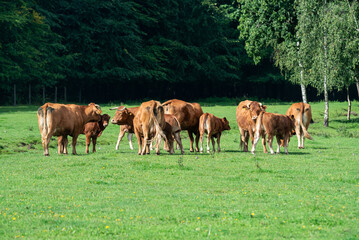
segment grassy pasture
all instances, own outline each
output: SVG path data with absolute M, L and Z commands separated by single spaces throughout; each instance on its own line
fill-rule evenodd
M 0 107 L 0 239 L 26 238 L 33 239 L 200 239 L 208 238 L 235 239 L 279 239 L 284 238 L 307 239 L 359 239 L 359 117 L 354 115 L 350 121 L 346 121 L 346 103 L 330 102 L 330 128 L 322 127 L 324 103 L 312 103 L 312 110 L 315 123 L 308 128 L 315 141 L 306 141 L 306 149 L 298 150 L 296 137 L 292 137 L 289 147 L 289 154 L 270 155 L 262 153 L 262 146 L 258 143 L 256 156 L 239 151 L 239 133 L 235 118 L 236 106 L 234 102 L 213 103 L 203 102 L 203 110 L 228 119 L 233 130 L 225 132 L 222 138 L 222 152 L 213 154 L 190 153 L 188 135 L 182 134 L 186 153 L 182 156 L 176 151 L 175 156 L 162 151 L 160 155 L 137 156 L 137 141 L 134 137 L 135 150 L 130 150 L 126 138 L 121 142 L 119 151 L 114 151 L 119 127 L 111 124 L 98 140 L 97 153 L 85 155 L 85 136 L 80 136 L 77 147 L 78 156 L 57 156 L 57 143 L 54 137 L 50 145 L 50 157 L 44 157 L 37 123 L 36 112 L 38 106 Z M 285 113 L 290 103 L 267 103 L 268 112 Z M 108 110 L 111 105 L 101 105 L 104 112 L 113 116 L 115 112 Z M 359 102 L 353 102 L 353 111 L 359 114 Z

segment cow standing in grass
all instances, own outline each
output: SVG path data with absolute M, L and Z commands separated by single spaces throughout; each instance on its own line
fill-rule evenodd
M 266 110 L 266 106 L 261 103 L 254 101 L 247 100 L 240 102 L 236 110 L 236 117 L 238 126 L 241 134 L 241 138 L 240 145 L 244 152 L 248 152 L 248 147 L 249 137 L 251 138 L 251 142 L 253 147 L 254 139 L 254 134 L 256 125 L 256 121 L 259 115 Z M 263 149 L 264 153 L 267 153 L 266 145 L 265 140 L 265 133 L 263 133 L 262 138 Z
M 285 149 L 285 153 L 288 154 L 288 150 L 287 149 L 290 138 L 293 133 L 294 129 L 294 116 L 288 116 L 280 114 L 276 114 L 264 112 L 261 112 L 256 122 L 255 134 L 255 138 L 254 143 L 251 151 L 253 155 L 255 151 L 255 148 L 258 142 L 261 135 L 262 135 L 264 131 L 267 135 L 267 139 L 271 154 L 275 154 L 272 145 L 274 136 L 276 136 L 278 146 L 277 149 L 277 153 L 280 153 L 281 140 L 283 140 L 283 145 Z
M 190 140 L 190 152 L 194 152 L 193 145 L 194 140 L 193 135 L 194 133 L 196 136 L 196 151 L 199 151 L 198 145 L 199 141 L 199 119 L 203 113 L 201 106 L 197 103 L 189 103 L 181 100 L 175 99 L 171 99 L 173 100 L 169 100 L 162 104 L 165 110 L 165 113 L 174 115 L 178 120 L 181 126 L 182 131 L 187 129 Z
M 309 125 L 312 119 L 311 107 L 310 105 L 306 103 L 300 102 L 301 103 L 296 103 L 292 104 L 290 108 L 287 111 L 286 115 L 291 116 L 293 115 L 295 119 L 295 131 L 297 136 L 298 142 L 298 148 L 300 149 L 304 149 L 304 143 L 305 137 L 312 140 L 311 136 L 310 135 L 307 131 L 309 127 Z
M 229 121 L 225 118 L 221 119 L 209 113 L 204 113 L 200 118 L 199 125 L 199 129 L 201 145 L 200 151 L 202 154 L 203 150 L 203 137 L 204 133 L 207 133 L 207 151 L 209 154 L 210 150 L 210 139 L 212 142 L 213 148 L 213 152 L 215 152 L 215 142 L 214 138 L 217 138 L 218 152 L 220 152 L 221 151 L 220 146 L 220 141 L 221 135 L 224 130 L 230 130 Z
M 44 155 L 49 157 L 49 143 L 52 136 L 58 136 L 58 154 L 62 153 L 67 154 L 68 135 L 72 136 L 72 145 L 73 149 L 71 153 L 76 154 L 76 145 L 78 136 L 83 130 L 86 123 L 91 122 L 98 122 L 101 118 L 101 109 L 98 104 L 91 103 L 87 106 L 83 106 L 71 104 L 65 105 L 66 104 L 46 103 L 38 109 L 37 114 L 39 129 L 41 134 L 43 149 L 44 147 Z
M 118 150 L 120 142 L 124 136 L 127 131 L 127 136 L 129 143 L 130 149 L 133 150 L 132 138 L 134 133 L 134 129 L 133 122 L 134 118 L 137 113 L 139 109 L 139 107 L 126 108 L 125 106 L 122 106 L 113 108 L 109 109 L 111 110 L 117 110 L 114 117 L 112 118 L 111 123 L 114 124 L 120 125 L 120 131 L 115 149 Z
M 100 121 L 96 122 L 90 122 L 86 124 L 82 133 L 83 134 L 86 136 L 86 148 L 85 152 L 88 153 L 89 153 L 89 148 L 91 140 L 92 138 L 93 148 L 93 153 L 97 152 L 96 151 L 96 146 L 97 138 L 101 136 L 102 133 L 108 125 L 109 124 L 110 116 L 107 114 L 103 114 L 105 115 L 101 115 L 101 117 Z
M 157 139 L 156 140 L 156 154 L 160 154 L 159 146 L 162 138 L 164 138 L 166 142 L 167 140 L 166 136 L 163 130 L 165 127 L 165 122 L 164 111 L 163 107 L 160 102 L 152 100 L 147 102 L 142 103 L 133 121 L 134 127 L 134 131 L 138 141 L 139 148 L 138 155 L 150 154 L 150 145 L 153 138 Z

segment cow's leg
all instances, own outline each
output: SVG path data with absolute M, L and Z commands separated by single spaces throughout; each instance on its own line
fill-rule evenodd
M 277 142 L 277 149 L 276 153 L 279 154 L 280 152 L 280 150 L 281 140 L 279 136 L 276 136 Z M 284 144 L 285 146 L 285 141 Z
M 212 137 L 212 133 L 210 132 L 208 132 L 207 137 L 207 153 L 210 153 L 210 141 Z
M 243 130 L 241 127 L 240 130 L 241 138 L 240 147 L 243 148 L 243 151 L 246 152 L 248 151 L 248 141 L 249 139 L 248 132 Z
M 143 142 L 142 150 L 141 155 L 145 155 L 147 151 L 148 152 L 149 151 L 148 146 L 149 148 L 148 143 L 148 139 L 149 141 L 148 134 L 149 133 L 144 133 Z
M 184 151 L 183 146 L 181 140 L 180 132 L 178 132 L 174 134 L 174 137 L 176 141 L 176 145 L 180 147 L 181 153 L 182 154 L 184 154 Z
M 139 146 L 138 151 L 138 155 L 142 154 L 141 153 L 142 147 L 142 140 L 140 135 L 138 131 L 135 130 L 135 134 L 138 142 L 138 148 Z
M 89 148 L 91 141 L 91 136 L 92 135 L 88 134 L 86 136 L 86 148 L 85 153 L 88 154 L 89 152 Z
M 192 131 L 188 130 L 188 133 L 190 141 L 190 152 L 194 152 L 193 148 L 193 144 L 194 140 L 192 133 L 193 135 Z
M 63 154 L 68 154 L 67 148 L 68 142 L 68 137 L 66 136 L 62 136 L 63 151 Z
M 76 155 L 77 154 L 76 149 L 76 145 L 78 136 L 76 133 L 74 136 L 73 134 L 72 141 L 72 146 L 73 150 L 72 151 L 73 155 Z
M 155 140 L 156 139 L 152 139 L 150 143 L 149 149 L 152 151 L 153 149 L 153 143 Z
M 295 130 L 298 142 L 298 149 L 302 148 L 301 147 L 301 133 L 300 126 L 298 123 L 295 127 Z
M 159 155 L 160 153 L 160 146 L 162 138 L 162 137 L 158 132 L 155 137 L 156 139 L 156 154 Z M 167 138 L 167 137 L 164 139 L 166 143 L 167 140 L 167 143 L 165 144 L 169 145 L 168 141 L 170 140 L 168 139 Z
M 204 132 L 201 132 L 200 135 L 200 153 L 203 153 L 203 142 Z
M 213 134 L 211 137 L 213 151 L 215 154 L 215 148 L 216 150 L 215 146 L 215 142 Z
M 195 134 L 196 148 L 196 152 L 199 152 L 199 137 L 200 135 L 198 130 Z
M 249 133 L 249 137 L 251 138 L 252 147 L 254 145 L 255 139 L 255 134 L 251 128 L 248 132 Z M 247 143 L 247 150 L 248 148 L 248 141 Z M 259 138 L 260 134 L 259 136 L 258 134 L 258 140 Z M 253 150 L 253 147 L 252 148 Z
M 64 137 L 60 136 L 58 138 L 58 153 L 59 155 L 63 153 L 64 148 L 63 143 L 63 138 Z
M 171 134 L 168 136 L 167 137 L 167 141 L 164 142 L 168 142 L 165 144 L 168 146 L 168 150 L 166 151 L 169 151 L 170 154 L 173 154 L 174 152 L 174 140 Z
M 93 137 L 92 136 L 93 149 L 93 153 L 97 152 L 96 151 L 96 150 L 97 136 Z
M 268 153 L 267 149 L 266 148 L 266 135 L 264 131 L 262 134 L 262 139 L 263 151 L 264 153 Z
M 254 140 L 254 142 L 252 142 L 252 146 L 251 153 L 254 154 L 255 154 L 255 149 L 258 142 L 259 141 L 260 133 L 258 133 L 260 132 L 256 133 Z M 253 136 L 253 131 L 252 134 Z
M 124 132 L 121 128 L 120 130 L 117 142 L 115 149 L 118 150 L 119 148 L 120 141 L 121 141 L 125 134 L 125 130 Z M 130 143 L 130 147 L 131 149 L 131 145 Z M 128 134 L 127 138 L 129 136 Z
M 268 134 L 267 139 L 268 144 L 270 149 L 270 153 L 273 154 L 274 154 L 274 151 L 272 146 L 273 142 L 273 140 L 274 136 Z
M 304 146 L 305 137 L 304 136 L 304 132 L 301 136 L 301 142 L 302 142 L 301 147 L 302 149 L 306 148 Z
M 284 142 L 285 154 L 288 154 L 288 149 L 287 149 L 289 141 L 289 134 L 286 134 L 284 138 Z
M 133 147 L 132 141 L 133 133 L 128 133 L 127 136 L 130 148 L 131 150 L 135 149 Z
M 220 144 L 221 133 L 218 133 L 217 138 L 217 145 L 218 149 L 217 147 L 219 153 L 220 151 L 221 153 Z

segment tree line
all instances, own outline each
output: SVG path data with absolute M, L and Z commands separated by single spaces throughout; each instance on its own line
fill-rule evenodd
M 234 0 L 149 0 L 145 1 L 107 0 L 100 1 L 90 0 L 3 0 L 0 4 L 0 68 L 0 104 L 23 103 L 41 103 L 45 101 L 70 101 L 74 102 L 93 101 L 104 102 L 146 98 L 167 99 L 176 97 L 187 99 L 204 98 L 213 96 L 273 98 L 292 101 L 306 101 L 319 100 L 323 94 L 326 101 L 324 125 L 328 125 L 328 100 L 343 97 L 343 92 L 356 94 L 354 87 L 357 83 L 358 55 L 358 5 L 356 1 L 274 0 L 270 1 Z

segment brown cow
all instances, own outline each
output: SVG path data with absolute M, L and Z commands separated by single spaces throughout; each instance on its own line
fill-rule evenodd
M 96 122 L 90 122 L 86 124 L 85 125 L 85 126 L 82 133 L 83 134 L 86 136 L 86 153 L 89 153 L 89 146 L 92 138 L 93 146 L 93 153 L 97 152 L 96 151 L 96 146 L 97 138 L 101 136 L 102 133 L 108 125 L 109 121 L 111 117 L 107 114 L 103 114 L 105 115 L 101 115 L 101 117 L 100 121 Z
M 66 105 L 62 104 L 52 103 L 46 103 L 38 109 L 37 114 L 39 128 L 41 135 L 42 139 L 42 143 L 44 150 L 44 155 L 47 156 L 49 155 L 49 143 L 52 136 L 63 136 L 58 139 L 58 152 L 59 154 L 63 153 L 67 154 L 67 144 L 68 142 L 67 137 L 68 135 L 72 136 L 72 140 L 73 154 L 76 155 L 76 145 L 77 139 L 79 135 L 82 131 L 86 123 L 93 121 L 99 121 L 102 113 L 101 109 L 98 105 L 91 103 L 87 106 L 82 106 L 71 104 Z
M 295 131 L 297 136 L 298 142 L 298 148 L 300 149 L 304 149 L 304 143 L 305 137 L 306 137 L 312 140 L 312 138 L 308 132 L 307 131 L 307 130 L 312 119 L 311 107 L 310 105 L 306 103 L 300 102 L 301 103 L 296 103 L 292 104 L 290 108 L 287 111 L 286 115 L 290 116 L 293 115 L 295 119 Z
M 176 140 L 176 142 L 179 146 L 181 150 L 181 154 L 184 154 L 184 151 L 180 135 L 181 129 L 180 123 L 179 122 L 175 116 L 170 114 L 166 114 L 164 115 L 166 124 L 165 125 L 164 132 L 167 138 L 167 142 L 165 142 L 165 147 L 166 145 L 168 146 L 164 148 L 170 152 L 168 153 L 172 154 L 174 153 L 174 149 L 173 144 L 174 140 Z
M 172 99 L 162 104 L 165 110 L 165 113 L 174 115 L 180 123 L 182 131 L 187 129 L 190 140 L 190 152 L 193 152 L 193 143 L 194 141 L 193 136 L 193 132 L 196 136 L 196 151 L 199 151 L 198 145 L 199 141 L 199 132 L 198 128 L 199 124 L 199 119 L 203 113 L 201 106 L 197 103 L 190 103 L 180 100 L 176 99 Z
M 254 101 L 246 100 L 241 102 L 240 102 L 236 110 L 236 116 L 237 122 L 241 135 L 241 140 L 240 145 L 244 152 L 248 152 L 248 145 L 249 137 L 251 138 L 251 142 L 253 147 L 254 139 L 254 135 L 256 124 L 256 120 L 260 114 L 260 113 L 265 112 L 266 106 L 261 103 Z M 263 133 L 262 138 L 263 149 L 264 153 L 268 153 L 267 152 L 265 141 L 265 133 Z
M 272 146 L 274 136 L 276 136 L 278 146 L 277 149 L 277 153 L 280 153 L 281 140 L 283 140 L 283 145 L 285 149 L 285 153 L 288 154 L 288 150 L 287 149 L 290 138 L 294 129 L 294 116 L 286 116 L 286 115 L 263 112 L 259 115 L 256 123 L 255 136 L 254 144 L 252 145 L 252 149 L 251 151 L 254 155 L 256 145 L 259 141 L 259 137 L 264 130 L 267 135 L 267 140 L 270 150 L 271 154 L 275 154 Z
M 112 118 L 111 123 L 114 124 L 120 125 L 120 131 L 115 149 L 118 150 L 120 142 L 124 136 L 127 131 L 127 136 L 131 150 L 133 150 L 132 139 L 132 137 L 134 133 L 133 120 L 138 111 L 139 107 L 125 108 L 127 107 L 121 106 L 113 108 L 109 109 L 112 110 L 117 109 L 117 110 L 114 117 Z
M 199 128 L 201 144 L 200 152 L 203 153 L 203 137 L 204 133 L 207 133 L 207 151 L 209 154 L 210 150 L 210 139 L 211 139 L 213 147 L 213 152 L 215 152 L 215 142 L 214 137 L 217 138 L 218 152 L 220 152 L 220 139 L 221 135 L 224 130 L 230 130 L 229 122 L 228 121 L 225 117 L 221 119 L 209 113 L 205 113 L 200 117 Z
M 139 149 L 138 154 L 144 155 L 145 153 L 150 154 L 150 145 L 152 138 L 156 138 L 156 154 L 160 153 L 159 147 L 161 140 L 162 136 L 167 142 L 167 139 L 163 131 L 165 127 L 165 120 L 163 107 L 160 102 L 152 100 L 147 102 L 142 103 L 133 121 L 134 127 L 134 131 L 138 141 Z

